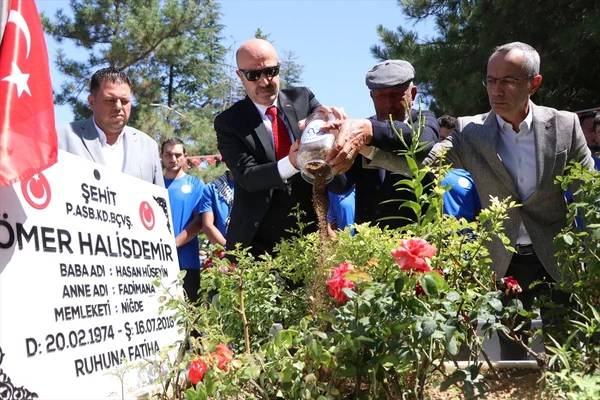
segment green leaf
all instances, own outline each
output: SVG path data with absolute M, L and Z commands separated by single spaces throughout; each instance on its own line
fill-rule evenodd
M 374 339 L 367 337 L 363 335 L 360 335 L 355 338 L 356 341 L 361 342 L 370 343 L 374 343 L 375 341 Z
M 451 339 L 454 334 L 457 330 L 456 326 L 445 324 L 444 323 L 441 327 L 444 332 L 444 335 L 447 341 Z
M 422 333 L 424 337 L 428 337 L 432 335 L 435 331 L 437 326 L 436 321 L 433 319 L 426 319 L 422 324 Z
M 402 277 L 398 277 L 394 282 L 394 289 L 397 295 L 399 296 L 401 293 L 405 283 L 405 279 Z
M 461 296 L 455 291 L 451 291 L 446 295 L 446 299 L 451 302 L 458 302 L 461 298 Z
M 563 237 L 563 241 L 568 245 L 570 246 L 573 245 L 574 240 L 571 234 L 565 234 Z
M 459 350 L 458 342 L 455 337 L 452 337 L 446 346 L 446 349 L 450 355 L 455 356 L 458 354 Z
M 278 332 L 274 342 L 276 346 L 285 348 L 289 348 L 292 344 L 295 336 L 297 332 L 292 330 L 282 330 Z
M 499 299 L 493 298 L 489 300 L 488 299 L 488 304 L 495 310 L 498 312 L 502 311 L 503 307 L 502 303 Z
M 435 272 L 428 272 L 421 277 L 421 284 L 425 292 L 429 296 L 438 297 L 441 292 L 447 289 L 447 284 L 443 278 L 439 273 Z
M 349 288 L 343 288 L 342 291 L 349 299 L 352 299 L 356 297 L 356 292 Z

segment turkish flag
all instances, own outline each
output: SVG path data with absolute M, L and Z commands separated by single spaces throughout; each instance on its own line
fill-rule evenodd
M 8 17 L 0 46 L 0 185 L 7 185 L 19 180 L 24 180 L 55 163 L 57 158 L 57 139 L 55 125 L 52 92 L 45 39 L 39 15 L 33 0 L 10 0 Z

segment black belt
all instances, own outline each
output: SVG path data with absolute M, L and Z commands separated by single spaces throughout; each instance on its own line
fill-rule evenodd
M 515 247 L 516 251 L 517 254 L 520 255 L 524 256 L 529 255 L 535 255 L 535 251 L 532 244 L 522 245 L 517 244 Z

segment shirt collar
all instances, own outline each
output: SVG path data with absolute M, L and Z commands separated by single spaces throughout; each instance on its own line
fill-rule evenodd
M 276 106 L 277 104 L 278 97 L 276 97 L 271 105 L 266 106 L 264 105 L 258 104 L 254 102 L 253 103 L 259 112 L 262 118 L 267 118 L 266 114 L 266 110 L 273 105 Z
M 525 118 L 519 125 L 520 128 L 524 128 L 526 130 L 520 129 L 519 132 L 523 131 L 525 133 L 531 131 L 533 118 L 532 111 L 533 103 L 529 100 L 528 107 L 528 112 Z M 506 132 L 509 127 L 512 131 L 512 125 L 497 114 L 496 113 L 496 118 L 497 122 L 500 127 L 502 132 Z
M 114 144 L 110 145 L 107 143 L 107 139 L 106 135 L 102 129 L 97 125 L 94 118 L 92 116 L 92 120 L 94 124 L 95 128 L 98 133 L 100 141 L 102 146 L 112 146 L 121 144 L 123 140 L 123 131 L 118 135 L 117 140 Z

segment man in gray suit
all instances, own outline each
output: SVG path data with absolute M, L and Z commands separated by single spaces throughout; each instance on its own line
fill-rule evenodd
M 112 67 L 97 70 L 91 78 L 88 102 L 94 116 L 85 120 L 73 122 L 63 129 L 59 130 L 59 148 L 111 168 L 164 187 L 164 183 L 157 143 L 146 134 L 134 128 L 127 126 L 131 111 L 131 82 L 125 73 Z
M 490 206 L 490 196 L 512 199 L 523 205 L 509 211 L 506 232 L 517 253 L 509 253 L 499 240 L 494 241 L 489 248 L 497 278 L 513 275 L 524 289 L 519 297 L 526 307 L 530 307 L 536 297 L 550 294 L 554 301 L 565 303 L 564 296 L 548 290 L 547 284 L 529 289 L 529 285 L 536 280 L 554 282 L 560 278 L 554 255 L 553 239 L 566 222 L 566 205 L 562 191 L 554 178 L 563 175 L 568 162 L 575 160 L 591 170 L 594 165 L 576 114 L 536 105 L 529 98 L 541 87 L 542 77 L 539 72 L 540 56 L 533 47 L 517 41 L 496 48 L 488 61 L 485 85 L 492 110 L 487 113 L 458 119 L 456 134 L 434 146 L 424 161 L 425 165 L 433 163 L 443 149 L 447 150 L 446 158 L 456 168 L 462 168 L 471 173 L 478 191 L 482 207 Z M 363 121 L 353 125 L 354 133 L 341 133 L 333 162 L 338 169 L 359 150 L 357 143 L 370 143 L 372 134 L 368 129 L 369 125 Z M 372 165 L 400 172 L 407 172 L 405 159 L 389 152 L 402 148 L 402 143 L 397 142 L 371 154 Z M 503 345 L 502 358 L 519 359 L 525 354 Z M 545 316 L 547 310 L 542 307 L 542 318 L 546 327 L 555 322 Z

